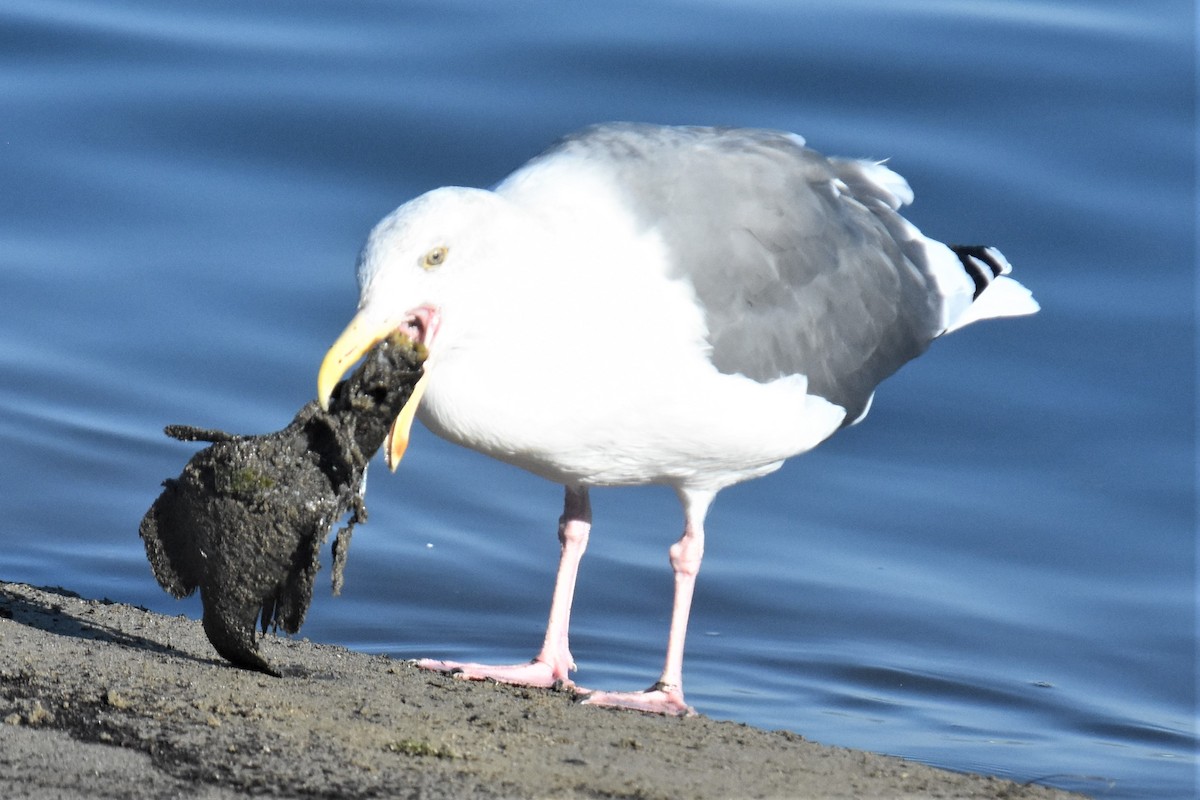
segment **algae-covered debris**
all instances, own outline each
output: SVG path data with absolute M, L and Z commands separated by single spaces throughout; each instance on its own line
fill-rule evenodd
M 179 598 L 201 589 L 204 632 L 219 653 L 237 666 L 279 674 L 258 652 L 255 622 L 296 634 L 305 619 L 319 565 L 318 552 L 335 524 L 349 514 L 334 543 L 333 591 L 339 592 L 352 526 L 367 519 L 361 492 L 366 468 L 422 373 L 425 350 L 398 333 L 375 347 L 351 376 L 336 387 L 326 412 L 314 401 L 304 406 L 286 428 L 266 435 L 244 436 L 183 426 L 168 426 L 164 431 L 175 439 L 212 443 L 192 457 L 178 478 L 165 480 L 164 490 L 142 520 L 139 531 L 159 585 Z

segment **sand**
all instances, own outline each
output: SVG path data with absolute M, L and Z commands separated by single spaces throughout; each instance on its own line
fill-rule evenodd
M 505 798 L 1067 798 L 1075 795 L 1042 787 L 941 770 L 895 758 L 817 744 L 789 732 L 771 732 L 700 716 L 680 719 L 578 705 L 568 694 L 463 681 L 418 670 L 405 662 L 300 640 L 266 637 L 262 651 L 284 674 L 278 678 L 234 668 L 216 655 L 196 620 L 162 615 L 105 600 L 85 600 L 68 591 L 0 582 L 0 795 L 10 798 L 306 797 Z

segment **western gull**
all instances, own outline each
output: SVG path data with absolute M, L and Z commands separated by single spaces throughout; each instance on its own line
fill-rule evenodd
M 766 474 L 867 415 L 877 385 L 940 336 L 978 320 L 1034 313 L 1039 307 L 996 249 L 979 246 L 949 246 L 925 237 L 897 211 L 913 199 L 907 182 L 881 162 L 826 157 L 807 147 L 800 136 L 780 131 L 617 123 L 594 126 L 568 136 L 490 189 L 450 187 L 430 191 L 397 208 L 372 230 L 357 263 L 360 298 L 357 313 L 326 355 L 318 375 L 318 396 L 324 403 L 339 377 L 378 340 L 401 328 L 429 347 L 425 375 L 391 430 L 384 454 L 393 471 L 404 452 L 415 413 L 433 433 L 566 486 L 559 526 L 560 559 L 542 651 L 529 663 L 503 666 L 424 660 L 419 665 L 467 678 L 576 690 L 587 703 L 687 715 L 682 679 L 685 631 L 704 548 L 704 519 L 718 490 Z M 647 484 L 671 486 L 683 504 L 684 534 L 668 549 L 675 589 L 664 668 L 656 684 L 641 692 L 601 692 L 574 686 L 568 632 L 576 574 L 591 531 L 590 488 Z

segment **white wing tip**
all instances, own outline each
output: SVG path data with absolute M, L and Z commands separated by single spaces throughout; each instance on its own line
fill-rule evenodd
M 993 262 L 999 265 L 1000 269 L 999 275 L 1006 275 L 1012 272 L 1012 266 L 1000 251 L 994 247 L 987 246 L 983 248 L 984 252 L 991 258 Z

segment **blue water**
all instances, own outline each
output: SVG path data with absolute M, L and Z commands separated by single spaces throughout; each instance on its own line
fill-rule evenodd
M 1045 309 L 1034 318 L 978 325 L 943 341 L 884 385 L 868 420 L 768 478 L 724 492 L 713 509 L 684 672 L 690 702 L 709 715 L 797 731 L 812 739 L 1120 798 L 1193 797 L 1196 771 L 1195 21 L 1191 2 L 874 0 L 563 3 L 318 1 L 288 3 L 8 0 L 0 9 L 0 577 L 199 616 L 197 602 L 172 600 L 153 582 L 136 531 L 141 514 L 195 448 L 165 439 L 160 428 L 173 421 L 254 433 L 279 428 L 314 392 L 316 365 L 355 308 L 354 258 L 370 225 L 397 204 L 438 184 L 490 185 L 565 131 L 609 118 L 794 129 L 825 153 L 889 158 L 918 193 L 910 217 L 931 236 L 1000 245 Z M 398 476 L 374 469 L 368 497 L 372 520 L 355 535 L 343 596 L 331 599 L 323 574 L 303 635 L 391 655 L 522 661 L 539 645 L 554 571 L 560 489 L 419 432 Z M 584 686 L 642 688 L 658 675 L 671 589 L 665 551 L 681 526 L 675 498 L 664 489 L 594 491 L 595 530 L 580 580 L 572 644 Z

